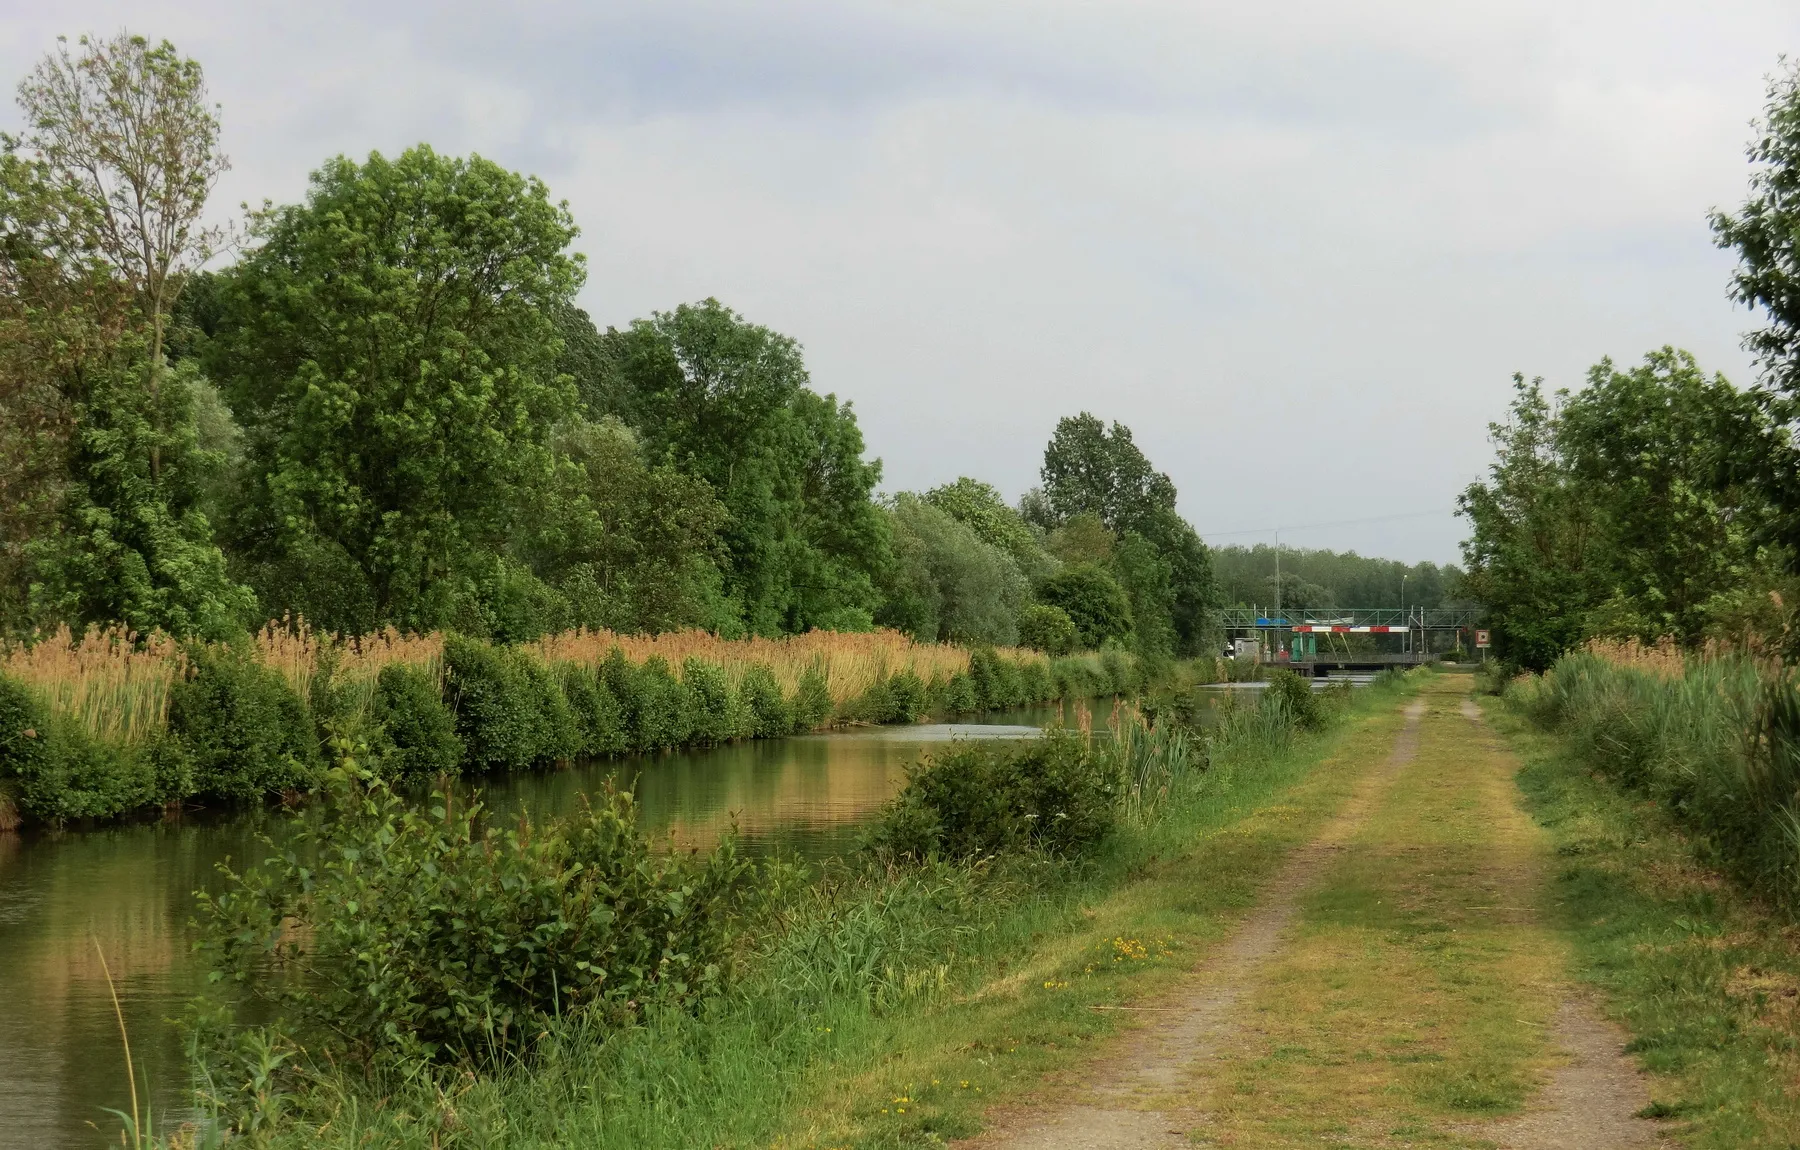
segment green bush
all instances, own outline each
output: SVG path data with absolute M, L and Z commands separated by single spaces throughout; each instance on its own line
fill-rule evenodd
M 192 790 L 192 772 L 181 749 L 164 736 L 137 746 L 120 746 L 93 738 L 74 716 L 50 713 L 25 686 L 0 675 L 0 804 L 14 811 L 9 823 L 21 816 L 34 822 L 57 824 L 70 819 L 114 817 L 145 806 L 182 799 Z
M 753 665 L 745 671 L 738 690 L 739 703 L 748 710 L 752 735 L 756 738 L 771 738 L 789 734 L 795 726 L 793 712 L 788 704 L 772 671 L 764 665 Z
M 422 812 L 374 782 L 365 793 L 339 782 L 333 815 L 301 833 L 313 846 L 228 878 L 217 897 L 200 896 L 206 927 L 202 945 L 239 1016 L 280 1019 L 270 1026 L 211 1035 L 214 1059 L 247 1042 L 369 1071 L 430 1061 L 494 1069 L 530 1052 L 532 1043 L 555 1018 L 580 1018 L 602 1028 L 630 1024 L 656 1005 L 691 1006 L 722 988 L 731 947 L 730 914 L 746 873 L 729 838 L 706 857 L 655 851 L 639 832 L 629 794 L 613 794 L 565 819 L 539 824 L 490 819 L 479 805 L 450 810 L 441 797 Z
M 811 730 L 822 725 L 832 717 L 834 705 L 826 675 L 822 668 L 815 665 L 803 674 L 798 684 L 792 709 L 795 729 L 802 731 Z
M 896 723 L 911 723 L 928 714 L 930 709 L 927 685 L 912 670 L 904 670 L 891 675 L 886 682 L 889 706 L 881 721 Z
M 735 702 L 724 670 L 716 665 L 690 656 L 683 664 L 682 678 L 691 715 L 689 743 L 705 745 L 724 743 L 740 737 L 742 733 Z
M 583 740 L 581 726 L 562 690 L 560 677 L 552 667 L 523 650 L 512 648 L 504 652 L 517 665 L 530 693 L 534 718 L 534 762 L 565 762 L 579 755 Z
M 1296 726 L 1305 729 L 1318 729 L 1325 721 L 1325 711 L 1309 680 L 1288 668 L 1277 668 L 1270 676 L 1263 697 L 1284 709 Z
M 951 675 L 944 685 L 943 694 L 943 710 L 952 715 L 967 714 L 978 710 L 980 706 L 974 681 L 969 674 L 959 671 Z
M 455 721 L 455 731 L 463 743 L 465 768 L 479 772 L 525 769 L 538 760 L 542 721 L 539 715 L 539 693 L 512 652 L 461 636 L 451 636 L 445 642 L 446 693 Z
M 632 706 L 627 709 L 628 724 L 634 749 L 644 751 L 668 749 L 685 745 L 693 731 L 693 715 L 689 692 L 675 676 L 665 660 L 654 655 L 635 669 L 635 687 Z
M 1018 666 L 1019 684 L 1022 701 L 1026 703 L 1040 703 L 1049 701 L 1057 696 L 1048 663 L 1038 660 L 1024 660 Z
M 410 664 L 391 663 L 380 670 L 370 702 L 370 718 L 375 732 L 373 749 L 382 773 L 389 778 L 418 779 L 458 772 L 464 749 L 455 729 L 455 718 L 444 702 L 437 681 L 428 671 Z
M 1122 641 L 1130 635 L 1133 628 L 1129 597 L 1114 577 L 1105 569 L 1093 563 L 1072 564 L 1036 585 L 1035 594 L 1039 602 L 1061 609 L 1071 621 L 1075 632 L 1075 646 L 1080 649 L 1097 649 L 1109 640 Z
M 564 663 L 561 669 L 561 684 L 579 732 L 578 754 L 597 757 L 623 754 L 629 747 L 627 730 L 620 706 L 598 669 L 575 663 Z
M 1018 624 L 1019 644 L 1053 656 L 1067 654 L 1074 649 L 1077 633 L 1074 621 L 1063 608 L 1047 603 L 1030 603 L 1021 610 Z
M 1034 848 L 1058 855 L 1076 855 L 1091 849 L 1112 828 L 1122 788 L 1116 765 L 1109 756 L 1095 755 L 1074 735 L 1052 730 L 1040 738 L 1019 742 L 994 740 L 962 742 L 932 756 L 911 771 L 902 790 L 877 819 L 869 838 L 871 848 L 888 859 L 976 858 L 1020 848 Z
M 193 644 L 188 651 L 188 673 L 171 687 L 167 726 L 192 766 L 194 791 L 200 796 L 250 801 L 314 785 L 321 764 L 316 730 L 306 706 L 279 673 L 261 664 L 248 653 L 230 647 Z

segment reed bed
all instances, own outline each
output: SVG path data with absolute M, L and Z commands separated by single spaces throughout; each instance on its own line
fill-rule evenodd
M 113 743 L 133 743 L 149 737 L 165 726 L 171 686 L 186 665 L 177 643 L 158 633 L 144 638 L 122 627 L 90 628 L 77 639 L 66 625 L 30 643 L 0 648 L 0 671 L 36 692 L 54 711 L 76 718 L 92 737 Z
M 652 635 L 626 635 L 608 631 L 575 630 L 544 638 L 530 645 L 546 662 L 599 663 L 616 647 L 636 664 L 658 656 L 679 673 L 689 657 L 722 667 L 734 690 L 752 666 L 767 666 L 786 693 L 796 692 L 803 677 L 814 668 L 824 674 L 834 703 L 841 705 L 858 698 L 893 674 L 909 670 L 923 682 L 942 681 L 970 669 L 970 652 L 966 648 L 945 644 L 919 643 L 898 632 L 886 629 L 861 633 L 814 632 L 777 639 L 756 637 L 728 640 L 698 629 Z M 1022 648 L 999 652 L 1014 662 L 1046 662 L 1045 656 Z
M 437 681 L 442 679 L 444 636 L 440 631 L 423 634 L 402 633 L 391 626 L 364 636 L 345 637 L 313 630 L 303 619 L 286 619 L 268 624 L 253 639 L 259 661 L 282 674 L 298 695 L 308 698 L 313 677 L 327 661 L 333 663 L 335 676 L 352 683 L 372 683 L 383 668 L 392 663 L 406 663 L 426 669 Z

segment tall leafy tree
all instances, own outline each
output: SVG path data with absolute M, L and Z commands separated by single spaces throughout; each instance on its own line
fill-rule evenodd
M 201 225 L 206 199 L 226 162 L 217 148 L 218 127 L 199 66 L 170 46 L 123 34 L 105 42 L 83 39 L 74 53 L 65 42 L 41 63 L 18 89 L 28 128 L 22 141 L 7 140 L 5 241 L 12 270 L 8 308 L 27 345 L 50 351 L 37 364 L 64 420 L 61 454 L 65 470 L 56 522 L 29 545 L 34 611 L 41 620 L 123 621 L 137 629 L 220 635 L 240 628 L 256 606 L 252 594 L 229 578 L 198 498 L 217 457 L 197 447 L 191 404 L 193 372 L 169 373 L 162 355 L 166 320 L 187 275 L 210 255 L 217 233 Z
M 557 326 L 584 277 L 582 258 L 567 249 L 578 232 L 565 205 L 551 200 L 544 185 L 477 156 L 447 158 L 422 145 L 391 159 L 374 153 L 362 164 L 339 156 L 314 173 L 305 203 L 264 210 L 254 221 L 255 248 L 218 283 L 218 325 L 205 359 L 244 426 L 252 489 L 233 541 L 244 555 L 280 557 L 261 577 L 272 587 L 311 586 L 314 610 L 356 603 L 376 621 L 426 627 L 456 620 L 457 596 L 470 594 L 468 575 L 505 547 L 520 502 L 550 479 L 550 431 L 575 405 L 574 388 L 557 369 L 562 344 Z
M 966 476 L 926 492 L 924 500 L 971 528 L 983 541 L 1008 553 L 1027 576 L 1048 575 L 1054 567 L 1040 534 L 1019 512 L 1007 505 L 995 488 L 984 482 Z
M 1027 581 L 1010 554 L 984 539 L 974 528 L 951 515 L 932 502 L 907 492 L 896 496 L 890 508 L 894 560 L 887 573 L 880 622 L 908 632 L 921 639 L 1011 646 L 1018 641 L 1018 613 L 1027 593 Z
M 1539 669 L 1592 634 L 1694 640 L 1705 631 L 1715 598 L 1739 586 L 1770 559 L 1758 544 L 1769 508 L 1752 489 L 1730 482 L 1727 462 L 1734 445 L 1771 436 L 1763 406 L 1718 376 L 1706 377 L 1688 354 L 1666 348 L 1648 355 L 1643 364 L 1622 372 L 1608 359 L 1594 366 L 1583 391 L 1546 396 L 1540 382 L 1517 377 L 1509 420 L 1490 429 L 1497 453 L 1487 481 L 1471 485 L 1459 499 L 1459 512 L 1470 520 L 1473 534 L 1464 544 L 1466 591 L 1486 606 L 1500 655 Z
M 1109 428 L 1094 415 L 1085 412 L 1060 420 L 1046 448 L 1040 475 L 1042 486 L 1024 504 L 1044 527 L 1066 532 L 1091 517 L 1121 541 L 1134 537 L 1151 547 L 1155 561 L 1140 547 L 1114 548 L 1113 567 L 1132 595 L 1139 641 L 1149 650 L 1166 650 L 1171 643 L 1183 653 L 1196 653 L 1205 645 L 1214 588 L 1209 555 L 1202 541 L 1175 509 L 1176 490 L 1168 475 L 1158 472 L 1134 442 L 1130 429 L 1116 422 Z
M 763 634 L 868 626 L 878 601 L 874 580 L 888 560 L 887 526 L 871 499 L 881 465 L 863 458 L 863 440 L 849 404 L 812 392 L 799 347 L 792 339 L 742 319 L 714 299 L 635 322 L 628 330 L 611 334 L 620 381 L 619 412 L 642 433 L 652 454 L 710 482 L 727 508 L 728 589 L 741 606 L 748 629 Z

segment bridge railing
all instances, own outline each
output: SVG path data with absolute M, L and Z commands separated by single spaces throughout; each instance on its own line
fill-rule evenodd
M 1282 609 L 1279 613 L 1273 607 L 1224 608 L 1215 614 L 1215 621 L 1225 629 L 1281 629 L 1301 625 L 1318 626 L 1377 627 L 1437 630 L 1472 628 L 1477 624 L 1481 609 L 1472 607 L 1440 608 L 1338 608 L 1315 610 Z

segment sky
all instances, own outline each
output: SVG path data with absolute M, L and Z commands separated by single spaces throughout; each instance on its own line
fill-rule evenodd
M 1782 52 L 1800 53 L 1800 5 L 1759 0 L 1459 3 L 1134 3 L 618 2 L 595 4 L 101 2 L 0 0 L 0 78 L 21 78 L 60 35 L 129 31 L 170 40 L 205 67 L 233 164 L 214 200 L 222 219 L 242 204 L 301 199 L 309 172 L 330 156 L 396 152 L 421 141 L 541 176 L 576 215 L 589 271 L 581 302 L 603 328 L 709 296 L 802 342 L 815 388 L 852 401 L 888 491 L 920 489 L 972 474 L 1014 498 L 1032 484 L 1057 418 L 1084 410 L 1122 424 L 1179 490 L 1179 508 L 1211 543 L 1332 547 L 1412 561 L 1456 561 L 1464 529 L 1453 500 L 1490 462 L 1487 423 L 1504 416 L 1514 371 L 1573 388 L 1603 355 L 1626 364 L 1671 343 L 1743 385 L 1755 377 L 1739 339 L 1756 318 L 1726 297 L 1734 257 L 1713 247 L 1705 216 L 1744 198 L 1747 142 Z

